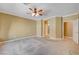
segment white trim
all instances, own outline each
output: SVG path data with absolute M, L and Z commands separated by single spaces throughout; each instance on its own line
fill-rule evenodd
M 49 16 L 51 17 L 43 18 L 43 20 L 45 20 L 50 19 L 58 17 L 63 17 L 61 16 Z
M 79 12 L 75 13 L 74 13 L 61 16 L 52 16 L 45 18 L 42 19 L 44 20 L 57 17 L 66 17 L 79 14 Z
M 70 38 L 74 38 L 72 37 L 67 37 Z
M 49 39 L 51 39 L 55 40 L 57 39 L 53 37 L 49 37 Z
M 38 19 L 31 19 L 27 17 L 19 16 L 11 13 L 7 11 L 0 11 L 0 13 L 7 14 L 8 15 L 12 15 L 13 16 L 22 18 L 31 20 L 36 21 Z M 39 18 L 38 20 L 40 20 Z
M 29 37 L 25 36 L 20 38 L 12 38 L 10 41 L 10 39 L 6 41 L 0 42 L 0 43 L 4 43 L 11 42 L 24 39 L 25 38 L 36 37 L 40 37 L 45 38 L 42 36 L 30 35 L 32 36 L 27 36 Z M 49 37 L 49 40 L 63 40 L 65 38 L 59 38 Z M 66 37 L 69 38 L 73 38 L 71 37 Z
M 65 36 L 63 37 L 72 38 L 71 36 L 70 36 Z
M 62 26 L 61 24 L 62 28 L 62 34 L 63 38 L 62 38 L 64 41 L 64 20 L 62 18 Z
M 57 16 L 49 16 L 51 17 L 43 18 L 43 20 L 51 19 L 49 18 L 55 18 Z
M 42 36 L 35 36 L 38 37 L 44 37 Z
M 76 13 L 74 13 L 62 16 L 62 17 L 66 17 L 79 14 L 78 12 Z
M 66 37 L 72 39 L 73 39 L 73 37 L 65 36 Z M 65 39 L 65 38 L 64 37 L 64 39 Z
M 52 37 L 48 37 L 49 40 L 63 40 L 65 38 L 58 38 Z M 38 37 L 45 38 L 44 36 L 36 36 Z
M 50 40 L 63 40 L 65 38 L 59 38 L 49 37 Z
M 0 42 L 1 43 L 5 43 L 14 41 L 24 39 L 25 38 L 36 37 L 36 35 L 32 35 L 30 36 L 26 36 L 19 38 L 13 38 L 6 41 Z

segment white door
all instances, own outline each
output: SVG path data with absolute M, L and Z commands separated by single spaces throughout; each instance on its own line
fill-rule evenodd
M 78 20 L 74 20 L 73 23 L 73 38 L 74 42 L 78 44 L 79 43 L 78 40 L 79 31 L 77 30 L 79 30 L 78 27 Z

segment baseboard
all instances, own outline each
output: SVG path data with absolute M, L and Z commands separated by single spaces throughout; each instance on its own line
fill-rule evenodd
M 36 35 L 31 35 L 29 36 L 25 36 L 18 38 L 13 38 L 3 42 L 0 42 L 1 43 L 5 43 L 14 41 L 24 39 L 25 38 L 36 37 Z
M 11 42 L 14 41 L 26 38 L 35 37 L 40 37 L 45 38 L 43 36 L 31 35 L 27 36 L 25 36 L 18 38 L 13 38 L 6 41 L 0 42 L 1 43 Z M 58 38 L 50 37 L 49 40 L 63 40 L 63 38 Z M 69 37 L 67 38 L 71 38 L 73 37 Z
M 36 37 L 42 37 L 44 36 L 36 35 Z
M 64 36 L 68 38 L 72 38 L 74 37 Z
M 49 37 L 50 40 L 63 40 L 63 38 L 61 38 Z
M 53 40 L 64 40 L 64 38 L 57 38 L 53 37 L 49 37 L 46 39 Z M 36 36 L 38 37 L 45 38 L 44 36 Z

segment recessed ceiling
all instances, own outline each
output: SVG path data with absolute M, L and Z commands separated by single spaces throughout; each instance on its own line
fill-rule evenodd
M 26 5 L 23 3 L 0 3 L 0 12 L 1 12 L 13 15 L 22 17 L 31 19 L 35 20 L 39 20 L 45 18 L 47 18 L 53 16 L 63 16 L 74 13 L 77 13 L 79 9 L 79 4 L 77 3 L 31 3 Z M 30 7 L 35 8 L 33 7 L 39 8 L 43 8 L 45 10 L 45 14 L 43 16 L 39 16 L 35 17 L 36 16 L 31 16 L 31 14 L 26 14 L 29 12 L 30 12 L 28 8 Z

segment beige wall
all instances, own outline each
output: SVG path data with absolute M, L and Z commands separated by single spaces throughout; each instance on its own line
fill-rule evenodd
M 52 39 L 56 38 L 56 22 L 55 17 L 51 17 L 53 18 L 48 19 L 49 27 L 49 38 Z
M 49 22 L 49 38 L 57 40 L 61 40 L 63 32 L 62 34 L 62 17 L 53 17 L 48 20 Z
M 49 31 L 48 36 L 50 39 L 57 39 L 57 37 L 60 41 L 59 37 L 60 39 L 62 36 L 62 21 L 61 17 L 53 17 L 45 19 L 44 19 L 41 21 L 37 21 L 37 35 L 40 36 L 41 36 L 41 33 L 43 37 L 45 37 L 44 34 L 45 31 L 44 30 L 45 26 L 44 28 L 44 21 L 47 20 L 48 20 Z
M 21 37 L 25 36 L 34 35 L 36 34 L 36 21 L 26 19 L 19 17 L 14 16 L 6 14 L 0 13 L 0 38 L 5 39 L 7 39 L 17 37 Z
M 56 17 L 56 38 L 62 38 L 62 17 Z
M 7 15 L 0 13 L 0 40 L 4 40 L 8 38 L 8 34 L 12 20 L 12 18 L 8 15 Z
M 37 32 L 37 36 L 41 36 L 42 30 L 41 20 L 35 21 L 26 19 L 19 17 L 14 16 L 6 14 L 0 13 L 0 39 L 6 40 L 7 39 L 18 37 L 28 36 L 31 35 L 35 35 Z M 49 29 L 49 37 L 52 38 L 61 38 L 62 30 L 62 25 L 61 27 L 62 21 L 61 17 L 54 17 L 46 19 L 47 21 L 48 19 Z M 69 16 L 63 17 L 63 22 L 75 22 L 72 20 L 76 20 L 78 17 L 78 15 L 71 15 L 73 16 Z M 72 34 L 69 30 L 68 34 L 69 32 L 69 35 L 73 35 Z

